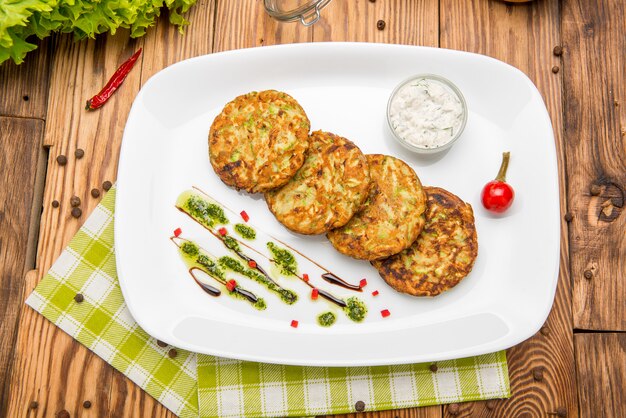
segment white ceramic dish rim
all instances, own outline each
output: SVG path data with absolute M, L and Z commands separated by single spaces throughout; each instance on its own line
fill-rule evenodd
M 348 362 L 337 362 L 332 360 L 312 361 L 307 360 L 283 362 L 275 357 L 229 351 L 218 351 L 181 340 L 165 333 L 144 317 L 142 313 L 133 303 L 133 298 L 124 279 L 124 256 L 122 251 L 116 251 L 116 261 L 121 289 L 131 314 L 142 328 L 153 337 L 168 342 L 180 348 L 199 353 L 250 361 L 311 366 L 367 366 L 401 364 L 429 361 L 436 361 L 478 355 L 505 349 L 520 343 L 536 333 L 543 324 L 549 313 L 553 302 L 544 305 L 540 317 L 544 319 L 536 323 L 534 327 L 528 328 L 524 334 L 519 333 L 513 338 L 502 338 L 479 346 L 422 357 L 411 356 L 388 358 L 361 359 Z M 320 49 L 363 48 L 370 49 L 373 53 L 379 48 L 387 48 L 418 49 L 444 51 L 471 56 L 476 56 L 500 66 L 505 66 L 516 73 L 533 89 L 537 96 L 541 97 L 531 80 L 522 72 L 514 67 L 493 58 L 467 52 L 444 50 L 438 48 L 366 43 L 334 43 L 293 44 L 228 51 L 217 53 L 221 55 L 231 55 L 244 54 L 249 50 L 270 49 L 279 49 L 286 50 L 303 48 Z M 193 58 L 176 63 L 159 72 L 148 80 L 137 95 L 128 117 L 127 127 L 134 119 L 143 95 L 157 80 L 180 67 L 194 64 L 217 54 L 212 54 Z M 121 148 L 118 173 L 117 194 L 123 196 L 126 187 L 125 180 L 132 175 L 125 161 L 125 152 L 129 140 L 126 128 Z M 553 301 L 558 280 L 559 264 L 559 244 L 553 250 L 556 262 L 549 286 L 546 286 L 550 293 L 549 300 Z M 119 221 L 122 199 L 117 199 L 116 204 L 116 220 L 114 231 L 116 237 L 120 236 L 120 232 L 124 225 Z M 550 158 L 556 168 L 556 153 L 555 146 L 549 147 Z M 552 216 L 559 220 L 558 197 Z M 550 119 L 544 104 L 543 109 L 544 116 L 551 127 Z M 558 179 L 555 179 L 554 187 L 558 196 Z M 559 234 L 560 223 L 557 223 L 554 233 Z M 554 144 L 553 132 L 550 132 L 550 142 Z M 116 249 L 121 246 L 117 240 Z

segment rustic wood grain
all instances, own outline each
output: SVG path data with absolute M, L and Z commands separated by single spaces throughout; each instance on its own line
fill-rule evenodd
M 569 209 L 573 217 L 570 228 L 571 273 L 574 287 L 573 298 L 574 328 L 626 331 L 626 212 L 626 88 L 624 84 L 626 77 L 626 3 L 621 0 L 593 3 L 581 0 L 563 1 L 564 85 L 565 108 L 564 125 L 567 144 L 566 149 Z
M 53 43 L 49 38 L 43 41 L 37 41 L 38 49 L 29 53 L 26 57 L 24 63 L 17 65 L 11 60 L 4 62 L 0 67 L 0 91 L 2 95 L 0 102 L 0 115 L 7 116 L 26 117 L 44 119 L 46 114 L 49 80 L 50 50 Z
M 214 34 L 215 0 L 200 0 L 189 12 L 185 17 L 191 24 L 185 28 L 185 34 L 180 34 L 178 30 L 169 23 L 167 16 L 161 16 L 155 27 L 150 29 L 144 41 L 144 56 L 142 64 L 141 79 L 142 85 L 153 75 L 164 68 L 176 62 L 192 57 L 212 53 Z M 107 416 L 112 418 L 123 417 L 174 417 L 172 413 L 119 372 L 113 371 L 109 394 L 109 400 Z
M 155 73 L 172 64 L 188 58 L 212 53 L 215 9 L 215 0 L 199 0 L 185 17 L 190 23 L 182 34 L 168 22 L 168 16 L 161 16 L 154 28 L 149 29 L 148 35 L 145 39 L 144 56 L 142 70 L 142 85 Z
M 43 121 L 32 119 L 0 117 L 0 175 L 5 185 L 12 185 L 12 187 L 0 187 L 0 336 L 0 409 L 0 416 L 6 416 L 10 372 L 16 339 L 19 314 L 22 307 L 23 291 L 23 278 L 27 268 L 27 254 L 28 238 L 31 227 L 30 217 L 32 204 L 36 199 L 34 187 L 44 127 Z
M 438 46 L 439 15 L 438 2 L 425 0 L 402 0 L 373 2 L 362 0 L 358 1 L 348 0 L 333 0 L 322 12 L 322 19 L 314 26 L 313 41 L 322 41 L 378 42 L 417 45 Z M 434 418 L 442 416 L 442 406 L 438 406 L 344 415 L 340 417 L 351 418 L 361 417 L 374 418 Z M 377 28 L 378 20 L 384 20 L 386 26 L 382 31 Z
M 76 43 L 68 35 L 60 38 L 51 65 L 49 102 L 44 140 L 49 152 L 37 262 L 37 266 L 43 275 L 98 202 L 88 192 L 94 187 L 101 188 L 103 180 L 114 180 L 122 131 L 132 100 L 138 89 L 141 73 L 139 64 L 130 74 L 122 87 L 104 107 L 94 113 L 84 110 L 85 101 L 100 89 L 119 65 L 143 43 L 129 39 L 127 33 L 120 32 L 115 36 L 104 36 L 94 40 Z M 29 308 L 23 308 L 15 352 L 8 402 L 8 416 L 23 416 L 32 400 L 37 400 L 41 406 L 29 416 L 53 416 L 63 409 L 74 415 L 101 416 L 108 411 L 109 390 L 113 369 L 95 355 Z M 74 195 L 81 197 L 83 216 L 77 219 L 71 217 L 69 199 Z M 61 154 L 66 155 L 69 161 L 64 167 L 57 164 L 56 157 Z M 88 399 L 95 403 L 91 409 L 82 411 L 82 402 Z M 84 149 L 86 155 L 81 159 L 76 159 L 73 152 L 78 148 Z M 55 210 L 51 205 L 52 200 L 57 200 L 62 204 Z
M 425 0 L 400 0 L 371 2 L 367 0 L 334 0 L 323 11 L 319 22 L 314 25 L 314 41 L 337 41 L 376 42 L 430 46 L 438 46 L 439 18 L 439 9 L 437 1 Z M 379 30 L 376 23 L 381 19 L 384 23 L 384 29 Z
M 312 29 L 295 23 L 280 23 L 273 19 L 264 11 L 263 2 L 256 0 L 218 0 L 217 4 L 215 24 L 214 52 L 219 52 L 229 50 L 276 44 L 307 42 L 312 40 Z
M 626 401 L 624 397 L 624 388 L 626 388 L 626 333 L 581 333 L 574 336 L 578 382 L 578 392 L 580 403 L 580 417 L 626 417 Z
M 461 2 L 454 0 L 442 0 L 440 5 L 441 17 L 441 31 L 440 46 L 485 54 L 505 61 L 521 69 L 534 81 L 546 102 L 553 124 L 556 141 L 560 180 L 560 202 L 563 213 L 567 206 L 565 190 L 565 171 L 562 128 L 561 73 L 554 74 L 551 67 L 560 65 L 559 58 L 553 55 L 553 47 L 559 44 L 559 2 L 541 1 L 515 5 L 494 1 Z M 571 326 L 571 305 L 567 232 L 567 226 L 563 221 L 561 237 L 560 274 L 555 302 L 544 329 L 545 335 L 540 333 L 523 343 L 508 350 L 507 354 L 510 374 L 512 397 L 508 400 L 462 404 L 456 417 L 543 417 L 561 407 L 565 408 L 569 417 L 577 417 L 577 406 L 573 349 L 573 332 Z M 533 380 L 533 370 L 541 370 L 544 375 L 541 381 Z M 449 408 L 445 408 L 446 416 L 452 416 Z

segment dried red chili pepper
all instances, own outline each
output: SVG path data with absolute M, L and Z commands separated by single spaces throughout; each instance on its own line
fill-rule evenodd
M 86 110 L 94 110 L 104 105 L 122 83 L 135 64 L 143 49 L 141 48 L 136 52 L 116 70 L 112 77 L 108 81 L 101 91 L 86 102 Z

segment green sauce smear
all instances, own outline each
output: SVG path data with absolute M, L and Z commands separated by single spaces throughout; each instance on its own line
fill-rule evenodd
M 289 289 L 285 289 L 279 286 L 274 282 L 270 280 L 264 275 L 252 269 L 246 267 L 239 261 L 229 256 L 223 256 L 218 261 L 219 265 L 223 268 L 240 274 L 249 278 L 263 285 L 271 291 L 279 295 L 281 299 L 284 302 L 290 305 L 294 303 L 298 300 L 297 294 Z
M 227 248 L 236 252 L 241 252 L 241 247 L 240 249 L 239 243 L 236 239 L 230 236 L 227 235 L 222 238 L 224 244 Z
M 212 227 L 218 224 L 228 224 L 229 222 L 222 207 L 217 204 L 209 202 L 208 200 L 190 191 L 187 191 L 180 195 L 177 204 L 177 206 L 188 214 L 194 219 L 206 227 Z
M 279 266 L 281 274 L 288 276 L 296 276 L 298 271 L 298 267 L 297 262 L 293 254 L 289 251 L 281 247 L 270 241 L 267 243 L 267 247 L 270 251 L 272 253 L 273 259 L 277 266 Z
M 223 286 L 226 279 L 224 271 L 220 268 L 219 261 L 214 259 L 207 254 L 196 244 L 190 241 L 185 241 L 180 245 L 179 250 L 181 255 L 188 266 L 200 269 L 218 281 Z M 235 298 L 247 301 L 253 305 L 258 310 L 264 310 L 267 306 L 263 298 L 257 297 L 257 302 L 252 302 L 240 293 L 227 291 L 226 293 Z M 237 285 L 237 287 L 245 291 L 243 287 Z
M 336 321 L 336 315 L 332 312 L 329 312 L 331 311 L 320 314 L 317 319 L 318 320 L 318 324 L 323 327 L 329 327 L 333 325 Z
M 362 322 L 366 316 L 368 311 L 366 306 L 364 302 L 359 299 L 355 297 L 349 297 L 346 301 L 347 306 L 343 308 L 348 318 L 355 322 Z
M 253 228 L 245 224 L 237 223 L 234 228 L 237 233 L 242 237 L 245 239 L 250 240 L 254 240 L 256 237 L 256 232 Z

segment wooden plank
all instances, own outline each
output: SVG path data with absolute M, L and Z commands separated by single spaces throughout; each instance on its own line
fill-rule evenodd
M 50 52 L 53 43 L 49 38 L 43 41 L 37 41 L 38 49 L 27 54 L 24 63 L 16 66 L 11 59 L 0 66 L 0 90 L 2 94 L 0 101 L 0 116 L 11 116 L 37 118 L 41 119 L 45 118 L 47 105 L 49 80 Z
M 252 0 L 218 0 L 215 21 L 215 35 L 214 48 L 215 52 L 259 46 L 289 43 L 308 42 L 312 39 L 312 30 L 296 23 L 281 23 L 274 20 L 264 11 L 263 2 Z
M 626 39 L 623 33 L 626 26 L 626 3 L 622 0 L 591 2 L 580 0 L 563 1 L 564 85 L 565 110 L 564 126 L 567 137 L 566 155 L 568 179 L 569 212 L 574 216 L 570 226 L 571 273 L 574 287 L 573 296 L 574 327 L 584 329 L 626 331 L 626 236 L 624 232 L 626 228 L 626 162 L 624 145 L 626 137 Z
M 455 0 L 441 0 L 441 31 L 440 46 L 444 47 L 482 53 L 505 61 L 521 69 L 535 82 L 545 100 L 554 126 L 559 164 L 561 206 L 563 213 L 566 207 L 565 192 L 565 171 L 562 128 L 561 73 L 552 73 L 552 67 L 560 65 L 559 58 L 553 55 L 553 47 L 559 44 L 559 2 L 538 1 L 526 4 L 512 5 L 495 1 L 460 2 Z M 543 332 L 508 350 L 508 358 L 512 395 L 509 400 L 462 404 L 456 417 L 475 417 L 514 416 L 543 417 L 559 408 L 565 408 L 568 417 L 577 417 L 577 405 L 571 322 L 571 298 L 569 290 L 569 269 L 567 227 L 563 221 L 561 238 L 560 273 L 555 302 Z M 536 381 L 533 377 L 534 370 L 542 371 L 542 381 Z M 446 408 L 446 416 L 452 416 L 450 408 Z
M 378 42 L 433 46 L 438 46 L 438 3 L 434 1 L 422 0 L 403 0 L 370 2 L 365 1 L 335 0 L 328 5 L 322 12 L 322 18 L 314 26 L 313 41 L 335 41 Z M 439 406 L 416 408 L 345 415 L 341 417 L 396 418 L 430 418 L 441 417 L 443 409 Z M 385 26 L 382 31 L 377 28 L 378 20 L 384 20 Z
M 33 119 L 0 117 L 0 159 L 0 171 L 4 184 L 12 187 L 0 186 L 0 333 L 1 337 L 0 342 L 0 416 L 6 416 L 10 374 L 17 332 L 18 320 L 24 294 L 23 279 L 26 270 L 29 232 L 32 224 L 30 219 L 32 203 L 35 199 L 34 187 L 44 128 L 44 121 Z
M 199 0 L 185 17 L 190 23 L 182 34 L 168 22 L 168 16 L 162 16 L 157 22 L 156 26 L 150 30 L 145 39 L 144 56 L 142 70 L 142 85 L 155 73 L 172 64 L 188 58 L 212 53 L 215 9 L 215 0 Z
M 580 403 L 580 417 L 626 417 L 626 404 L 623 391 L 626 386 L 626 333 L 581 333 L 574 336 L 578 382 L 578 392 Z
M 50 148 L 36 266 L 43 275 L 98 202 L 89 195 L 91 188 L 100 187 L 104 180 L 114 180 L 122 131 L 133 98 L 138 90 L 141 75 L 140 66 L 130 73 L 123 85 L 102 109 L 92 112 L 84 110 L 85 100 L 97 92 L 119 65 L 141 45 L 142 41 L 130 40 L 127 33 L 121 31 L 115 36 L 104 36 L 97 39 L 77 43 L 69 36 L 61 36 L 51 64 L 49 107 L 43 144 Z M 99 416 L 108 412 L 109 392 L 113 369 L 94 354 L 68 336 L 31 309 L 24 308 L 20 320 L 8 401 L 8 416 L 23 415 L 31 401 L 36 400 L 40 406 L 32 416 L 53 416 L 64 409 L 74 416 L 82 411 L 83 400 L 89 400 L 95 405 L 88 411 Z M 78 219 L 71 217 L 69 199 L 74 195 L 80 197 L 83 216 Z M 58 154 L 67 156 L 68 163 L 63 167 L 56 162 Z M 81 159 L 74 158 L 74 151 L 78 148 L 85 150 L 85 156 Z M 50 205 L 53 200 L 60 201 L 60 207 L 55 209 Z
M 438 47 L 439 39 L 438 2 L 429 0 L 401 0 L 372 2 L 368 1 L 335 0 L 323 9 L 320 21 L 314 25 L 314 41 L 339 41 L 372 42 L 431 46 Z M 384 29 L 378 29 L 378 20 L 384 21 Z
M 174 63 L 192 57 L 212 53 L 215 6 L 215 0 L 199 0 L 186 16 L 190 23 L 183 36 L 169 22 L 167 16 L 163 16 L 158 21 L 155 27 L 149 30 L 144 42 L 144 57 L 142 65 L 141 78 L 142 85 L 153 75 L 162 69 Z M 123 417 L 174 417 L 172 413 L 119 372 L 113 371 L 109 394 L 108 416 L 112 418 Z

